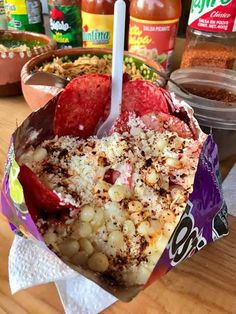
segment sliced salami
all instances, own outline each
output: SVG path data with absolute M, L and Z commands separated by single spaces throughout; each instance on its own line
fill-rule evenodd
M 57 104 L 54 121 L 54 131 L 56 135 L 61 136 L 65 135 L 78 136 L 82 138 L 86 138 L 94 134 L 97 125 L 104 112 L 105 108 L 110 96 L 110 90 L 111 80 L 108 75 L 98 74 L 94 74 L 92 75 L 86 75 L 80 76 L 71 81 L 59 97 Z
M 30 212 L 32 208 L 32 213 L 34 217 L 38 215 L 38 213 L 43 212 L 49 213 L 56 212 L 72 206 L 68 204 L 62 204 L 59 198 L 53 191 L 49 190 L 47 186 L 44 185 L 34 172 L 30 168 L 25 165 L 20 166 L 19 180 L 22 185 L 24 189 L 24 193 L 26 204 Z
M 158 132 L 163 132 L 166 130 L 168 130 L 172 132 L 176 132 L 180 137 L 185 138 L 193 138 L 193 134 L 187 124 L 175 116 L 163 113 L 160 113 L 156 114 L 149 114 L 142 116 L 142 119 L 145 124 L 148 128 L 152 129 Z
M 129 81 L 124 83 L 123 87 L 122 110 L 123 111 L 135 112 L 138 116 L 142 116 L 149 113 L 159 113 L 157 112 L 169 113 L 168 107 L 168 103 L 163 93 L 161 88 L 158 87 L 154 84 L 148 81 L 138 80 L 134 81 Z

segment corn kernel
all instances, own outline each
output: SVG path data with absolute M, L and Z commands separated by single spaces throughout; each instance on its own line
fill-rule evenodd
M 65 256 L 67 257 L 71 257 L 76 253 L 78 252 L 80 247 L 78 242 L 76 240 L 72 239 L 67 239 L 59 245 L 60 253 Z
M 180 200 L 184 199 L 184 191 L 183 187 L 179 186 L 175 185 L 177 186 L 174 186 L 171 190 L 171 196 L 172 200 L 176 200 L 176 199 Z
M 165 212 L 164 210 L 159 218 L 159 221 L 164 224 L 167 223 L 171 223 L 175 222 L 175 215 L 172 211 L 168 210 L 165 210 Z
M 130 201 L 128 204 L 128 208 L 130 212 L 138 212 L 142 211 L 143 207 L 142 203 L 139 201 Z
M 148 256 L 148 261 L 149 261 L 151 265 L 155 266 L 158 261 L 159 260 L 161 256 L 161 252 L 156 251 L 156 252 L 153 253 Z
M 139 213 L 139 212 L 135 212 L 130 215 L 130 216 L 132 220 L 135 224 L 141 223 L 143 221 L 143 217 L 142 214 Z
M 47 245 L 52 245 L 54 246 L 57 240 L 57 235 L 52 231 L 54 230 L 50 229 L 44 234 L 44 240 Z
M 135 227 L 134 223 L 130 220 L 126 220 L 123 225 L 123 230 L 124 234 L 130 237 L 133 237 L 135 234 Z
M 101 196 L 109 197 L 108 196 L 108 191 L 111 186 L 111 185 L 104 181 L 101 181 L 97 182 L 97 183 L 94 188 L 94 192 L 100 195 Z
M 119 202 L 125 198 L 126 194 L 126 187 L 123 185 L 114 185 L 109 189 L 108 193 L 110 197 L 111 200 L 115 202 Z
M 168 237 L 167 239 L 164 235 L 160 235 L 157 239 L 155 245 L 158 252 L 160 252 L 160 254 L 163 253 L 163 252 L 166 247 L 168 243 Z
M 162 223 L 159 222 L 161 221 L 155 220 L 151 220 L 150 225 L 150 229 L 149 234 L 151 234 L 159 232 L 162 230 Z
M 110 233 L 108 237 L 108 243 L 112 248 L 116 248 L 119 249 L 123 247 L 124 245 L 124 237 L 122 232 L 118 231 L 114 231 Z
M 153 168 L 148 168 L 145 178 L 146 179 L 146 183 L 151 186 L 157 183 L 157 182 L 159 178 L 159 177 L 155 169 Z
M 181 161 L 177 159 L 169 157 L 166 159 L 166 165 L 170 167 L 178 169 L 182 167 Z
M 88 239 L 84 238 L 83 238 L 79 240 L 79 242 L 81 250 L 85 251 L 88 255 L 90 255 L 94 252 L 94 248 L 90 241 Z
M 106 220 L 111 220 L 115 219 L 117 222 L 122 223 L 126 220 L 125 211 L 122 210 L 120 204 L 116 202 L 109 202 L 105 204 L 105 214 Z
M 79 252 L 74 255 L 73 256 L 70 261 L 71 261 L 71 263 L 77 266 L 85 266 L 87 263 L 88 258 L 88 254 L 84 251 L 81 251 Z
M 36 149 L 33 154 L 33 160 L 36 162 L 44 160 L 47 156 L 47 150 L 45 148 L 39 147 L 37 148 Z
M 137 229 L 138 233 L 143 236 L 147 236 L 149 234 L 150 230 L 150 225 L 148 221 L 143 221 L 145 222 L 141 222 Z
M 94 208 L 93 208 L 90 206 L 87 205 L 83 207 L 80 214 L 80 219 L 85 222 L 89 222 L 93 219 L 95 212 L 94 213 Z
M 146 283 L 151 274 L 151 272 L 145 267 L 141 265 L 138 269 L 137 274 L 136 284 L 141 285 Z
M 167 145 L 167 140 L 163 138 L 160 138 L 155 144 L 155 145 L 158 150 L 162 152 L 165 148 Z
M 104 209 L 100 208 L 95 208 L 95 214 L 91 222 L 90 222 L 92 226 L 93 229 L 96 230 L 100 227 L 105 223 L 104 216 Z
M 164 226 L 163 231 L 164 235 L 168 238 L 170 238 L 173 233 L 175 228 L 175 224 L 173 223 L 166 223 Z
M 119 230 L 119 224 L 115 222 L 111 221 L 107 221 L 109 222 L 106 222 L 106 227 L 108 232 L 110 232 L 114 231 Z
M 73 235 L 76 236 L 83 237 L 81 238 L 88 237 L 90 236 L 92 232 L 92 228 L 90 223 L 86 222 L 81 222 L 77 223 L 74 227 L 74 231 Z
M 109 265 L 109 263 L 108 259 L 106 255 L 100 252 L 95 252 L 88 260 L 88 265 L 91 270 L 99 272 L 104 272 L 108 269 Z

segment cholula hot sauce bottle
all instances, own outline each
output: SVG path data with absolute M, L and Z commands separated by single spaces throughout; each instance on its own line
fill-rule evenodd
M 145 57 L 153 59 L 162 65 L 167 72 L 169 72 L 171 67 L 171 59 L 173 52 L 178 25 L 178 23 L 181 13 L 181 0 L 131 0 L 130 7 L 129 43 L 129 51 L 145 56 Z

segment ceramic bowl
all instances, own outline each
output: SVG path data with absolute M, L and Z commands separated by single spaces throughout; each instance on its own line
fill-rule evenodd
M 42 34 L 12 30 L 0 30 L 0 44 L 14 44 L 19 43 L 21 44 L 28 43 L 33 47 L 29 49 L 31 50 L 17 52 L 13 51 L 8 51 L 4 52 L 0 50 L 0 96 L 12 96 L 21 94 L 21 83 L 20 76 L 21 70 L 24 64 L 34 57 L 41 54 L 52 50 L 56 48 L 56 43 L 52 41 L 50 37 Z
M 109 56 L 111 59 L 111 50 L 107 49 L 96 49 L 74 48 L 69 49 L 64 49 L 58 50 L 51 52 L 45 53 L 36 57 L 32 59 L 26 64 L 24 66 L 21 73 L 21 77 L 23 94 L 28 104 L 33 110 L 37 110 L 39 108 L 43 106 L 52 98 L 61 91 L 61 89 L 49 86 L 35 85 L 26 85 L 25 82 L 30 74 L 35 71 L 35 68 L 40 67 L 43 63 L 52 61 L 54 57 L 63 57 L 67 56 L 72 60 L 77 58 L 80 56 L 84 56 L 88 55 L 91 56 L 95 55 L 101 58 Z M 137 69 L 145 64 L 152 67 L 157 70 L 162 71 L 162 67 L 154 61 L 146 59 L 145 57 L 139 56 L 125 51 L 124 62 L 130 64 L 135 63 Z M 150 70 L 146 70 L 150 74 L 148 74 L 150 78 L 155 77 L 154 73 Z M 159 79 L 160 85 L 164 84 L 163 80 Z

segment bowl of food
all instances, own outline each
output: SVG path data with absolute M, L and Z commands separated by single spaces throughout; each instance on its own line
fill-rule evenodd
M 0 30 L 0 66 L 1 70 L 0 79 L 0 96 L 11 96 L 21 94 L 21 90 L 20 73 L 22 68 L 24 64 L 34 57 L 45 52 L 55 49 L 55 42 L 48 36 L 42 34 L 38 34 L 29 32 L 22 32 L 14 30 Z
M 73 48 L 71 49 L 64 49 L 46 53 L 36 57 L 31 60 L 23 67 L 21 75 L 23 93 L 26 100 L 30 107 L 35 110 L 43 106 L 58 93 L 61 89 L 53 86 L 31 85 L 26 85 L 26 81 L 32 73 L 39 71 L 55 74 L 69 81 L 80 75 L 98 73 L 107 74 L 111 74 L 112 60 L 112 54 L 110 49 L 95 49 Z M 153 61 L 137 55 L 125 52 L 124 59 L 124 73 L 127 73 L 132 80 L 139 79 L 146 79 L 152 81 L 156 80 L 158 77 L 158 81 L 162 86 L 165 82 L 156 75 L 152 70 L 146 66 L 149 66 L 160 71 L 162 68 L 159 64 Z
M 205 133 L 212 133 L 215 141 L 218 145 L 220 159 L 223 160 L 236 154 L 236 148 L 235 144 L 236 140 L 236 71 L 231 70 L 201 67 L 192 67 L 194 68 L 181 69 L 177 70 L 172 73 L 171 78 L 188 90 L 189 94 L 185 93 L 169 81 L 168 85 L 168 89 L 176 94 L 176 96 L 190 104 L 194 109 L 195 115 L 201 127 Z
M 40 246 L 50 250 L 67 265 L 123 301 L 129 301 L 143 289 L 182 261 L 227 232 L 227 223 L 223 224 L 225 206 L 218 176 L 218 160 L 215 145 L 211 136 L 207 136 L 201 131 L 190 107 L 181 103 L 157 85 L 145 80 L 127 81 L 123 84 L 121 111 L 108 135 L 102 138 L 96 137 L 96 130 L 100 123 L 105 120 L 111 87 L 110 75 L 96 74 L 79 76 L 70 82 L 63 91 L 42 108 L 31 114 L 13 134 L 2 190 L 2 212 L 11 223 L 12 229 L 38 240 Z

